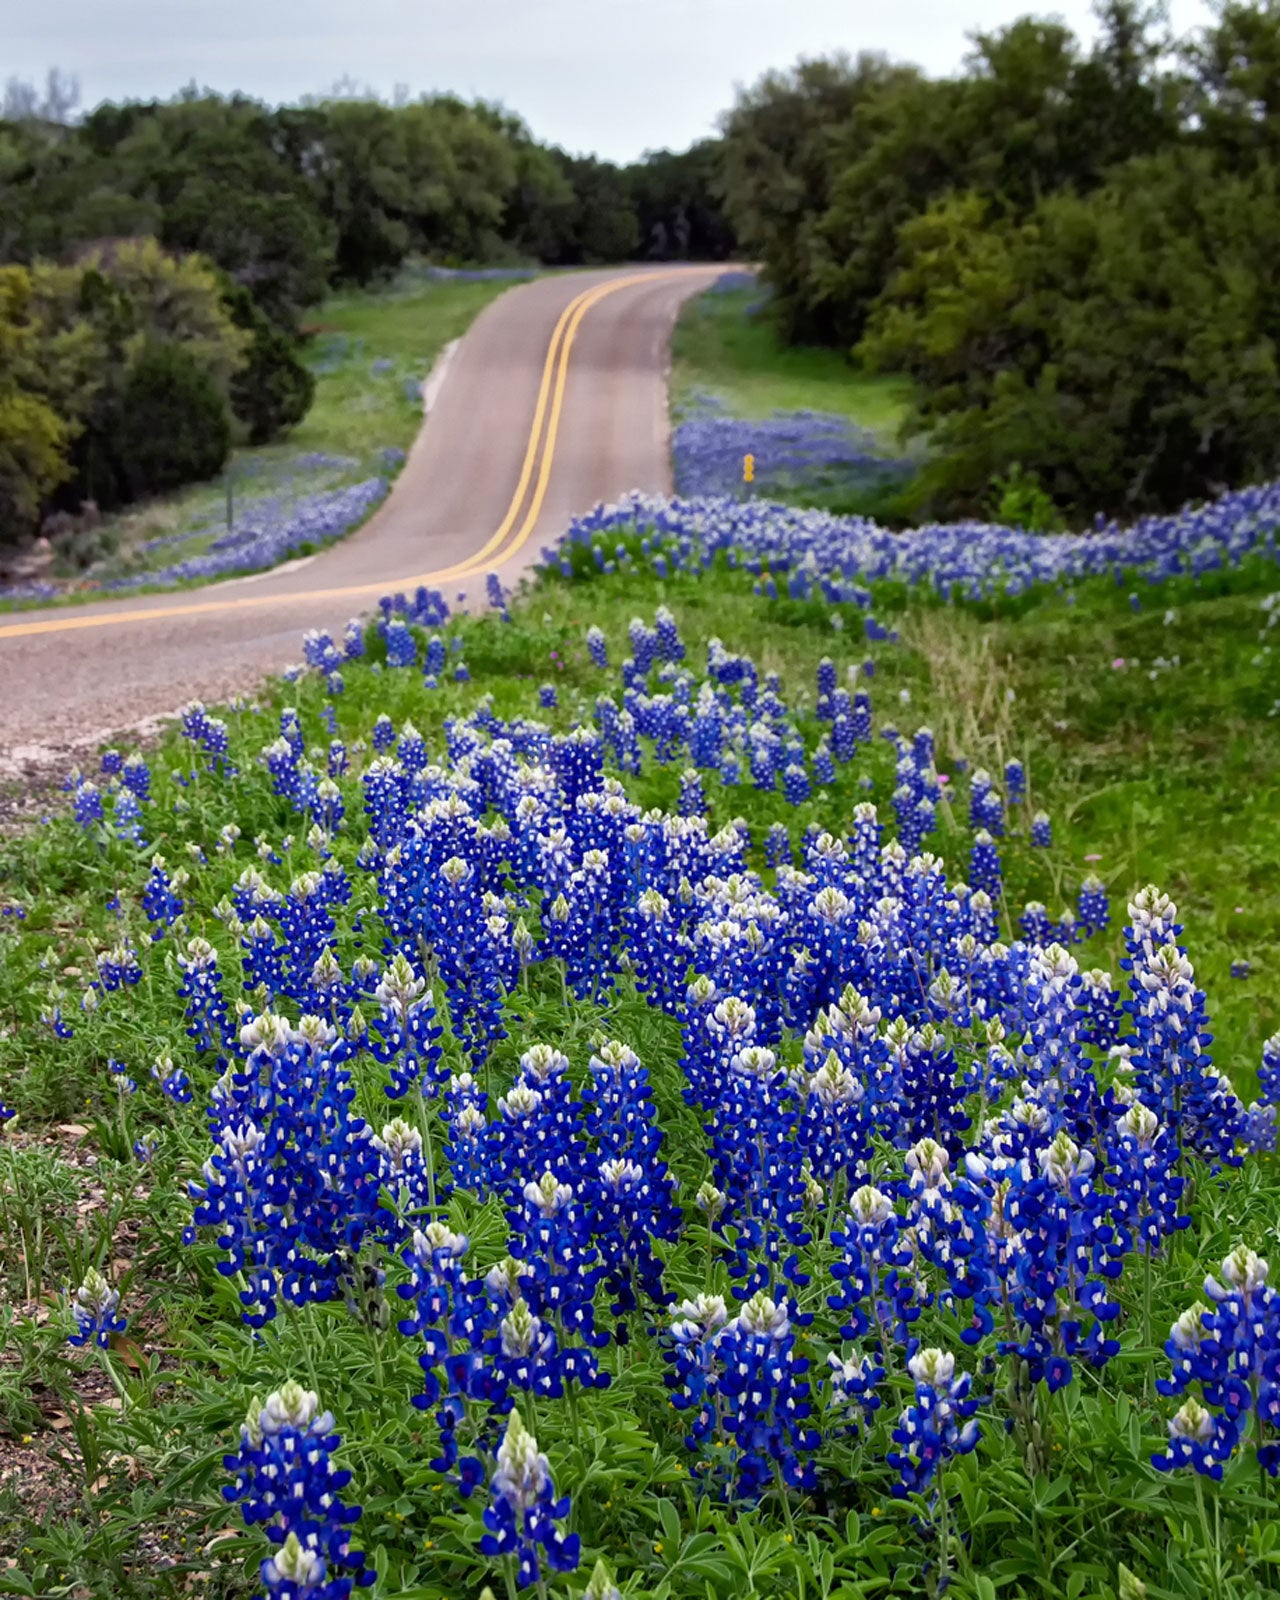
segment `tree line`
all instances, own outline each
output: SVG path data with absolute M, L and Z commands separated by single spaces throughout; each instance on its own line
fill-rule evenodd
M 931 445 L 921 482 L 924 510 L 965 514 L 990 510 L 992 483 L 1017 478 L 1031 518 L 1130 514 L 1170 508 L 1280 470 L 1280 3 L 1219 0 L 1212 23 L 1186 39 L 1171 38 L 1163 9 L 1134 0 L 1102 0 L 1096 40 L 1086 46 L 1063 24 L 1030 17 L 976 36 L 962 71 L 941 79 L 873 54 L 805 61 L 745 91 L 725 120 L 722 159 L 726 212 L 744 251 L 760 260 L 785 337 L 840 346 L 869 369 L 909 375 L 915 397 L 907 429 Z
M 168 101 L 105 103 L 78 118 L 69 81 L 53 73 L 45 91 L 11 81 L 0 115 L 0 542 L 31 531 L 51 505 L 109 505 L 219 471 L 235 436 L 263 443 L 298 421 L 311 401 L 312 381 L 297 348 L 310 310 L 336 285 L 366 286 L 391 277 L 412 253 L 448 264 L 586 265 L 636 259 L 723 259 L 735 245 L 718 203 L 718 143 L 708 140 L 682 153 L 656 152 L 627 167 L 540 144 L 517 115 L 443 94 L 388 103 L 350 88 L 303 105 L 270 107 L 247 97 L 189 90 Z M 181 280 L 186 321 L 172 313 L 168 279 Z

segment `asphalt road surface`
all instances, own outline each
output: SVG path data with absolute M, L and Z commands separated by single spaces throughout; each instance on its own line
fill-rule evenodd
M 713 281 L 722 268 L 685 267 L 560 274 L 513 288 L 486 307 L 453 353 L 431 410 L 389 497 L 361 531 L 316 555 L 272 572 L 185 591 L 0 615 L 0 754 L 11 771 L 170 712 L 194 697 L 209 701 L 250 689 L 263 677 L 301 659 L 301 635 L 308 627 L 339 629 L 386 593 L 425 582 L 478 607 L 489 571 L 511 584 L 573 516 L 634 489 L 669 491 L 666 381 L 671 330 L 681 302 Z

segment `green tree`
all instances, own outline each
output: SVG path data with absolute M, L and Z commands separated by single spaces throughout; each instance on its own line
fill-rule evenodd
M 722 208 L 723 170 L 721 142 L 709 139 L 698 142 L 683 152 L 651 151 L 626 171 L 636 217 L 641 253 L 652 259 L 723 260 L 733 252 L 735 240 Z
M 1198 142 L 1211 151 L 1224 168 L 1235 173 L 1262 163 L 1280 163 L 1280 0 L 1226 0 L 1217 7 L 1217 21 L 1184 45 L 1183 54 L 1190 80 L 1189 109 Z
M 990 216 L 977 196 L 952 197 L 903 230 L 904 263 L 878 309 L 859 353 L 874 365 L 911 372 L 918 382 L 914 426 L 928 433 L 936 449 L 928 477 L 935 510 L 978 510 L 986 503 L 991 482 L 1018 464 L 1037 479 L 1056 505 L 1082 515 L 1165 509 L 1280 470 L 1280 296 L 1273 268 L 1280 249 L 1280 185 L 1272 167 L 1229 177 L 1218 172 L 1207 152 L 1177 149 L 1125 163 L 1092 195 L 1052 194 L 1022 224 Z
M 557 152 L 561 168 L 575 196 L 573 225 L 556 264 L 589 265 L 630 260 L 635 257 L 640 243 L 639 230 L 623 170 L 612 163 L 601 161 L 594 157 L 574 157 Z
M 245 425 L 249 444 L 265 444 L 302 420 L 311 406 L 315 388 L 315 378 L 299 357 L 295 340 L 268 320 L 246 290 L 229 282 L 224 289 L 224 299 L 237 326 L 248 334 L 250 340 L 243 364 L 231 379 L 229 393 L 234 416 Z
M 46 498 L 70 473 L 67 451 L 71 430 L 44 397 L 32 388 L 33 378 L 42 371 L 39 324 L 32 314 L 32 288 L 30 275 L 23 267 L 0 267 L 0 542 L 16 542 L 33 531 Z
M 812 281 L 814 228 L 828 207 L 838 167 L 833 164 L 834 134 L 848 124 L 856 108 L 898 72 L 880 56 L 864 54 L 854 63 L 846 57 L 801 61 L 789 72 L 771 72 L 742 94 L 723 120 L 723 180 L 726 212 L 744 253 L 759 261 L 772 288 L 780 324 L 788 337 L 822 341 L 837 338 L 838 319 Z

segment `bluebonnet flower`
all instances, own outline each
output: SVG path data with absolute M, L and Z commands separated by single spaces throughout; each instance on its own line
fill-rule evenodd
M 870 1357 L 856 1354 L 848 1359 L 836 1352 L 830 1352 L 827 1359 L 830 1372 L 830 1411 L 841 1430 L 855 1437 L 870 1426 L 876 1412 L 883 1404 L 877 1389 L 886 1376 L 885 1368 Z
M 347 623 L 343 637 L 343 656 L 346 661 L 353 661 L 362 658 L 365 653 L 364 623 L 360 618 L 353 618 Z
M 810 797 L 811 787 L 808 775 L 804 767 L 796 762 L 786 767 L 783 773 L 783 793 L 787 803 L 794 806 L 802 803 Z M 769 787 L 773 786 L 771 777 Z
M 404 954 L 397 952 L 374 993 L 382 1009 L 375 1025 L 381 1037 L 369 1045 L 376 1059 L 391 1067 L 391 1080 L 384 1090 L 389 1099 L 401 1099 L 413 1084 L 422 1081 L 426 1095 L 434 1096 L 440 1086 L 441 1028 L 437 1021 L 433 996 L 424 979 L 416 975 Z
M 267 1012 L 245 1023 L 240 1034 L 247 1061 L 228 1070 L 212 1092 L 209 1113 L 215 1148 L 198 1181 L 189 1185 L 196 1227 L 217 1227 L 224 1276 L 244 1272 L 249 1280 L 239 1294 L 246 1324 L 259 1328 L 276 1315 L 279 1294 L 296 1305 L 339 1296 L 349 1256 L 380 1217 L 378 1200 L 380 1160 L 366 1124 L 352 1112 L 355 1093 L 342 1053 L 335 1050 L 335 1029 L 317 1017 L 304 1017 L 297 1028 Z M 343 1205 L 334 1205 L 334 1194 L 345 1196 Z
M 766 864 L 774 868 L 783 864 L 791 865 L 792 860 L 792 850 L 789 832 L 785 823 L 777 821 L 770 825 L 765 843 Z
M 123 1333 L 127 1326 L 127 1320 L 117 1314 L 119 1295 L 96 1268 L 90 1268 L 71 1300 L 71 1308 L 75 1324 L 75 1331 L 67 1337 L 72 1346 L 82 1347 L 91 1343 L 104 1350 L 109 1349 L 112 1336 Z
M 274 1552 L 261 1563 L 260 1576 L 270 1600 L 347 1600 L 354 1589 L 370 1586 L 376 1576 L 362 1552 L 351 1547 L 351 1527 L 360 1517 L 361 1507 L 345 1505 L 340 1493 L 350 1483 L 351 1473 L 336 1466 L 332 1457 L 341 1443 L 331 1413 L 320 1411 L 317 1395 L 290 1381 L 263 1402 L 253 1401 L 241 1429 L 239 1451 L 224 1457 L 224 1465 L 233 1481 L 222 1489 L 226 1501 L 239 1504 L 246 1525 L 263 1527 Z
M 908 1342 L 911 1326 L 921 1314 L 913 1275 L 914 1255 L 891 1196 L 866 1183 L 853 1192 L 843 1224 L 831 1233 L 832 1243 L 843 1253 L 830 1272 L 839 1289 L 827 1298 L 827 1305 L 847 1318 L 839 1331 L 844 1339 L 863 1339 L 870 1335 L 878 1345 L 882 1363 L 893 1349 Z
M 792 1302 L 777 1302 L 761 1291 L 748 1300 L 737 1316 L 729 1320 L 724 1300 L 705 1294 L 677 1308 L 665 1357 L 674 1369 L 665 1376 L 676 1409 L 691 1414 L 687 1446 L 703 1455 L 694 1474 L 721 1480 L 720 1488 L 739 1497 L 756 1500 L 779 1478 L 787 1487 L 808 1488 L 816 1481 L 812 1457 L 821 1439 L 816 1429 L 806 1425 L 812 1409 L 807 1359 L 796 1352 L 796 1328 L 803 1320 Z M 718 1443 L 729 1447 L 722 1453 L 707 1450 Z
M 113 992 L 125 986 L 136 986 L 142 978 L 142 970 L 135 950 L 126 940 L 99 954 L 95 960 L 99 981 L 104 992 Z
M 1280 1444 L 1274 1443 L 1274 1429 L 1280 1417 L 1277 1353 L 1280 1349 L 1280 1295 L 1268 1285 L 1269 1262 L 1241 1244 L 1221 1262 L 1221 1278 L 1207 1276 L 1204 1285 L 1209 1304 L 1196 1303 L 1174 1323 L 1164 1349 L 1173 1364 L 1170 1378 L 1157 1380 L 1158 1392 L 1171 1397 L 1185 1392 L 1194 1381 L 1199 1384 L 1204 1403 L 1191 1396 L 1170 1423 L 1167 1450 L 1152 1456 L 1153 1464 L 1166 1471 L 1186 1466 L 1217 1480 L 1254 1417 L 1258 1462 L 1272 1476 L 1280 1475 Z
M 588 651 L 593 662 L 599 669 L 606 669 L 608 665 L 608 657 L 607 646 L 604 634 L 598 626 L 593 625 L 587 630 L 586 641 Z
M 1079 920 L 1088 935 L 1104 929 L 1110 924 L 1109 898 L 1102 880 L 1094 874 L 1089 874 L 1083 881 L 1078 898 L 1077 909 Z
M 1041 848 L 1049 848 L 1052 843 L 1052 825 L 1048 814 L 1043 811 L 1037 811 L 1033 817 L 1030 832 L 1030 840 L 1032 845 Z
M 111 1057 L 107 1062 L 109 1072 L 118 1080 L 117 1086 L 121 1093 L 130 1095 L 137 1092 L 137 1084 L 130 1074 L 125 1063 Z
M 1130 922 L 1125 931 L 1127 955 L 1121 965 L 1130 972 L 1130 997 L 1123 1005 L 1136 1031 L 1128 1054 L 1134 1085 L 1142 1101 L 1156 1111 L 1181 1145 L 1216 1163 L 1239 1164 L 1236 1143 L 1243 1131 L 1244 1109 L 1231 1087 L 1211 1065 L 1205 996 L 1196 986 L 1193 968 L 1177 939 L 1181 931 L 1174 903 L 1150 885 L 1136 895 L 1129 907 Z
M 1026 1362 L 1033 1383 L 1044 1379 L 1053 1391 L 1072 1380 L 1071 1358 L 1079 1354 L 1100 1368 L 1118 1352 L 1120 1343 L 1106 1332 L 1120 1309 L 1107 1290 L 1122 1269 L 1126 1239 L 1113 1223 L 1109 1198 L 1094 1184 L 1095 1161 L 1091 1152 L 1078 1146 L 1065 1131 L 1059 1131 L 1049 1144 L 1003 1170 L 997 1165 L 994 1172 L 1008 1181 L 1001 1208 L 1003 1221 L 1018 1234 L 1019 1254 L 1004 1261 L 1009 1301 L 1022 1327 L 1022 1338 L 1001 1341 L 1001 1353 L 1017 1353 Z M 982 1163 L 970 1163 L 971 1170 L 982 1171 Z
M 994 900 L 999 900 L 1002 888 L 1002 874 L 1000 857 L 991 834 L 985 829 L 980 829 L 976 834 L 971 856 L 969 877 L 972 888 L 982 890 Z
M 222 989 L 217 950 L 207 940 L 196 938 L 189 941 L 185 954 L 177 959 L 184 976 L 179 991 L 185 1003 L 186 1031 L 199 1052 L 230 1048 L 234 1035 Z
M 163 938 L 164 929 L 172 926 L 183 913 L 184 903 L 176 891 L 185 879 L 185 874 L 178 872 L 170 879 L 163 856 L 155 855 L 152 860 L 150 873 L 143 893 L 142 904 L 149 921 L 153 924 L 152 940 Z
M 87 831 L 104 820 L 104 811 L 100 792 L 92 782 L 83 778 L 77 785 L 74 792 L 74 814 L 76 822 Z
M 520 1208 L 509 1211 L 511 1257 L 522 1267 L 521 1292 L 532 1313 L 556 1327 L 564 1342 L 561 1372 L 586 1387 L 608 1387 L 611 1375 L 600 1370 L 593 1351 L 608 1344 L 609 1334 L 595 1325 L 594 1290 L 603 1274 L 599 1250 L 591 1243 L 591 1214 L 574 1187 L 560 1180 L 549 1166 L 537 1181 L 524 1184 Z M 581 1348 L 568 1343 L 575 1336 L 583 1341 Z
M 193 1099 L 189 1076 L 184 1069 L 175 1066 L 170 1055 L 160 1055 L 153 1064 L 151 1071 L 151 1078 L 159 1084 L 166 1097 L 179 1104 L 189 1103 Z
M 1185 1180 L 1175 1170 L 1181 1151 L 1151 1109 L 1136 1102 L 1117 1118 L 1109 1132 L 1107 1148 L 1109 1163 L 1107 1178 L 1113 1192 L 1112 1217 L 1134 1236 L 1138 1252 L 1148 1256 L 1159 1251 L 1167 1235 L 1190 1226 L 1190 1216 L 1179 1214 L 1178 1204 L 1185 1188 Z
M 142 804 L 150 801 L 151 774 L 146 759 L 135 752 L 125 759 L 121 772 L 122 783 Z
M 664 606 L 660 606 L 656 612 L 654 633 L 656 653 L 659 659 L 669 662 L 678 662 L 684 659 L 685 648 L 679 634 L 674 615 Z
M 416 642 L 406 622 L 399 618 L 392 617 L 385 625 L 386 662 L 390 668 L 406 668 L 412 665 L 416 657 Z
M 1261 1063 L 1258 1070 L 1259 1099 L 1250 1106 L 1248 1114 L 1250 1148 L 1259 1151 L 1269 1151 L 1275 1149 L 1276 1139 L 1277 1111 L 1280 1106 L 1280 1033 L 1276 1033 L 1264 1043 Z
M 583 1595 L 583 1600 L 622 1600 L 622 1593 L 614 1582 L 608 1567 L 603 1559 L 599 1559 L 596 1563 L 587 1587 Z
M 138 848 L 146 848 L 140 820 L 141 812 L 140 803 L 131 790 L 122 786 L 114 792 L 112 810 L 112 828 L 117 838 Z
M 1009 802 L 1012 806 L 1020 803 L 1026 798 L 1026 775 L 1022 762 L 1016 758 L 1011 758 L 1006 764 L 1004 770 L 1004 782 Z
M 689 768 L 681 775 L 680 786 L 679 809 L 682 816 L 700 816 L 706 813 L 706 799 L 702 784 L 701 776 L 695 768 Z
M 541 707 L 545 709 L 555 709 L 558 704 L 558 698 L 555 686 L 549 683 L 544 683 L 539 690 L 539 702 Z
M 580 1540 L 577 1534 L 567 1534 L 555 1525 L 569 1514 L 569 1498 L 557 1498 L 547 1457 L 539 1452 L 536 1438 L 526 1428 L 518 1410 L 512 1410 L 497 1454 L 491 1484 L 491 1500 L 483 1518 L 486 1531 L 479 1547 L 485 1556 L 515 1558 L 519 1586 L 526 1587 L 540 1582 L 543 1560 L 552 1571 L 574 1571 L 580 1561 Z
M 831 709 L 831 701 L 837 690 L 837 675 L 834 663 L 830 657 L 824 656 L 818 664 L 816 678 L 818 701 L 818 715 L 829 720 Z
M 935 1347 L 918 1350 L 908 1361 L 908 1370 L 915 1383 L 915 1402 L 903 1410 L 892 1435 L 897 1449 L 888 1452 L 887 1463 L 900 1474 L 892 1493 L 900 1497 L 925 1490 L 950 1458 L 970 1452 L 978 1442 L 979 1428 L 975 1416 L 979 1401 L 971 1393 L 972 1380 L 969 1374 L 956 1375 L 954 1356 Z

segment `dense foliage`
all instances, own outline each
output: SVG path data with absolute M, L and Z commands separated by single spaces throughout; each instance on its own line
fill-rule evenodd
M 188 92 L 169 102 L 102 104 L 75 123 L 30 115 L 0 124 L 0 261 L 57 258 L 103 237 L 155 235 L 169 250 L 204 254 L 247 288 L 274 323 L 289 327 L 335 283 L 365 284 L 394 271 L 412 251 L 446 262 L 541 261 L 551 264 L 587 264 L 635 258 L 723 258 L 733 243 L 715 201 L 716 145 L 707 141 L 683 153 L 655 152 L 628 168 L 538 144 L 520 118 L 490 106 L 439 95 L 392 105 L 350 94 L 274 109 L 242 96 Z
M 1160 11 L 1130 0 L 1105 0 L 1097 42 L 1086 50 L 1062 24 L 1027 18 L 977 38 L 963 73 L 943 80 L 871 56 L 802 63 L 790 74 L 772 74 L 743 96 L 724 124 L 727 209 L 745 249 L 759 255 L 789 336 L 840 344 L 874 367 L 911 375 L 919 398 L 909 428 L 930 438 L 935 458 L 924 484 L 933 510 L 984 510 L 993 478 L 1017 467 L 1036 477 L 1061 512 L 1087 516 L 1161 510 L 1275 473 L 1280 457 L 1275 405 L 1280 311 L 1273 268 L 1280 225 L 1277 158 L 1280 154 L 1280 8 L 1271 0 L 1225 4 L 1207 30 L 1174 46 L 1164 34 Z
M 28 530 L 51 495 L 61 489 L 70 505 L 86 499 L 108 507 L 134 495 L 218 472 L 230 448 L 233 386 L 248 351 L 261 349 L 261 330 L 238 327 L 217 272 L 198 256 L 173 257 L 151 239 L 91 250 L 75 265 L 59 266 L 41 259 L 28 267 L 0 266 L 0 402 L 16 420 L 0 466 L 0 539 L 12 539 Z M 166 412 L 181 399 L 190 415 Z M 277 360 L 292 365 L 292 352 L 282 352 Z M 269 351 L 259 368 L 273 366 Z

